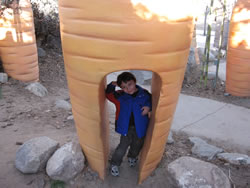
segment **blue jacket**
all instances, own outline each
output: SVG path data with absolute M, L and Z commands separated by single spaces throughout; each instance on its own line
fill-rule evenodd
M 149 121 L 148 115 L 142 115 L 142 111 L 141 108 L 145 106 L 148 106 L 152 110 L 151 94 L 146 90 L 137 85 L 136 86 L 138 90 L 138 94 L 134 97 L 128 94 L 121 90 L 117 91 L 115 91 L 115 86 L 110 83 L 107 87 L 106 92 L 106 96 L 109 100 L 115 104 L 116 108 L 116 122 L 115 126 L 116 126 L 115 130 L 122 135 L 126 136 L 128 131 L 130 118 L 132 111 L 134 116 L 134 120 L 137 136 L 140 138 L 144 137 L 146 134 L 147 129 Z

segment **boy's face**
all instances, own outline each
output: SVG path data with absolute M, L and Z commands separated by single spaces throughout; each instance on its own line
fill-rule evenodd
M 123 82 L 121 84 L 121 86 L 120 86 L 123 91 L 128 94 L 132 94 L 136 92 L 137 91 L 136 84 L 134 80 L 130 80 L 126 82 L 127 83 Z

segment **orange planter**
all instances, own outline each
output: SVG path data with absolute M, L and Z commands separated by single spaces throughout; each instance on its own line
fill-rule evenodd
M 249 15 L 250 11 L 250 1 L 238 0 L 238 1 L 234 8 L 230 24 L 229 41 L 227 59 L 226 85 L 226 91 L 231 94 L 237 96 L 250 96 L 250 19 Z
M 166 142 L 175 110 L 184 75 L 192 37 L 193 25 L 193 18 L 187 14 L 183 15 L 185 11 L 178 10 L 173 7 L 165 5 L 157 7 L 172 11 L 172 14 L 167 15 L 163 12 L 157 13 L 155 7 L 150 7 L 149 0 L 147 3 L 130 0 L 59 0 L 60 25 L 65 65 L 70 93 L 71 102 L 79 140 L 88 161 L 92 168 L 98 172 L 100 177 L 103 179 L 105 175 L 107 165 L 109 150 L 109 126 L 107 104 L 104 91 L 106 86 L 106 75 L 112 72 L 123 70 L 133 69 L 146 70 L 154 72 L 152 81 L 153 113 L 148 130 L 144 146 L 142 150 L 140 161 L 139 183 L 141 183 L 156 167 L 160 161 L 165 149 Z M 185 9 L 190 10 L 183 5 L 182 5 Z
M 39 72 L 38 63 L 36 42 L 35 37 L 35 33 L 33 21 L 33 14 L 29 0 L 20 0 L 18 5 L 12 3 L 12 7 L 19 7 L 17 8 L 9 8 L 4 10 L 2 17 L 0 17 L 0 53 L 3 64 L 4 69 L 7 74 L 15 79 L 27 82 L 34 81 L 38 81 L 39 77 Z

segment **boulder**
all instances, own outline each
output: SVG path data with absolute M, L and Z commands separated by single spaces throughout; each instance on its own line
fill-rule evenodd
M 15 165 L 17 169 L 24 173 L 36 173 L 41 170 L 45 167 L 48 160 L 55 151 L 59 145 L 60 144 L 56 141 L 45 136 L 44 137 L 40 137 L 34 138 L 25 142 L 18 150 L 16 154 L 16 156 Z
M 167 178 L 169 186 L 169 188 L 231 188 L 231 185 L 229 180 L 222 170 L 213 164 L 206 162 L 190 157 L 181 157 L 168 165 L 168 174 Z
M 29 90 L 30 92 L 37 96 L 42 97 L 46 96 L 48 93 L 47 89 L 40 83 L 39 82 L 35 82 L 33 83 L 32 83 L 25 87 L 25 89 Z
M 55 180 L 59 180 L 67 182 L 74 178 L 74 177 L 82 171 L 84 167 L 84 163 L 85 159 L 83 154 L 79 143 L 77 142 L 69 142 L 71 143 L 67 143 L 57 150 L 49 160 L 47 164 L 46 170 L 48 175 L 53 179 Z
M 73 115 L 71 115 L 67 117 L 67 120 L 74 120 L 74 119 Z
M 213 159 L 217 154 L 223 152 L 223 149 L 217 147 L 209 144 L 205 141 L 197 137 L 190 137 L 189 139 L 192 144 L 193 142 L 194 146 L 192 148 L 192 153 L 200 157 L 204 157 L 208 159 L 209 160 Z
M 221 153 L 217 155 L 218 158 L 227 162 L 231 164 L 240 165 L 250 165 L 250 157 L 246 155 L 237 153 Z
M 58 109 L 59 108 L 67 110 L 71 110 L 72 108 L 71 104 L 68 102 L 64 100 L 59 99 L 55 101 L 55 105 Z

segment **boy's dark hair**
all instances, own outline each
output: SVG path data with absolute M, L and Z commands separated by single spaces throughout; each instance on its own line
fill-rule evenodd
M 122 82 L 126 83 L 131 80 L 134 80 L 132 81 L 136 82 L 136 78 L 135 77 L 132 73 L 128 72 L 125 72 L 121 73 L 119 76 L 118 74 L 117 81 L 117 85 L 120 87 L 122 83 Z

